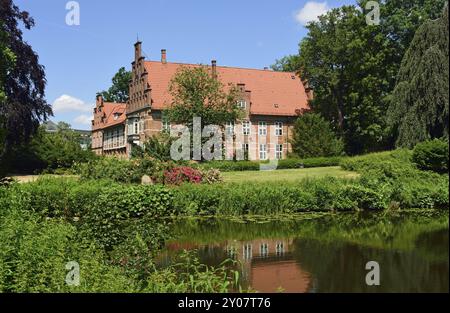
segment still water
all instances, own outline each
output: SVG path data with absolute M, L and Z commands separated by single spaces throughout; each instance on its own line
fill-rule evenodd
M 312 292 L 449 292 L 449 254 L 448 213 L 441 213 L 433 211 L 417 211 L 384 215 L 376 214 L 364 215 L 346 214 L 311 216 L 307 215 L 301 218 L 285 218 L 281 220 L 263 220 L 254 218 L 243 220 L 217 219 L 183 219 L 175 221 L 172 226 L 173 240 L 169 241 L 158 259 L 161 267 L 175 261 L 176 255 L 183 250 L 191 250 L 198 255 L 200 262 L 218 267 L 224 260 L 231 259 L 237 261 L 232 267 L 240 272 L 240 282 L 244 288 L 262 292 L 291 292 L 295 293 Z M 370 286 L 366 285 L 366 264 L 370 261 L 377 261 L 380 267 L 380 286 Z

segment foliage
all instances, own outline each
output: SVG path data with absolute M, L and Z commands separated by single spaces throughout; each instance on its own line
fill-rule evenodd
M 407 147 L 411 148 L 417 143 L 428 139 L 444 137 L 448 138 L 449 134 L 449 48 L 448 6 L 446 7 L 443 16 L 435 20 L 429 20 L 419 27 L 403 59 L 397 78 L 397 83 L 392 94 L 388 115 L 389 125 L 393 128 L 397 146 Z
M 299 158 L 322 157 L 337 156 L 342 154 L 343 150 L 343 144 L 341 140 L 337 138 L 327 121 L 318 114 L 312 113 L 306 113 L 298 117 L 294 125 L 293 133 L 293 137 L 291 141 L 293 151 Z
M 3 31 L 2 21 L 0 21 L 0 106 L 6 101 L 6 96 L 4 88 L 4 84 L 7 74 L 12 68 L 15 60 L 15 56 L 10 49 L 6 46 L 7 33 Z
M 151 275 L 148 280 L 148 284 L 145 289 L 145 292 L 161 293 L 162 292 L 180 292 L 184 293 L 189 292 L 193 293 L 204 292 L 213 292 L 226 293 L 233 289 L 240 290 L 239 285 L 239 272 L 227 269 L 227 266 L 231 266 L 235 263 L 230 260 L 226 260 L 217 267 L 212 267 L 200 263 L 198 259 L 195 255 L 195 251 L 183 251 L 171 268 L 162 270 Z
M 110 249 L 124 240 L 128 234 L 143 233 L 135 229 L 136 225 L 133 221 L 138 220 L 145 228 L 140 229 L 152 231 L 151 235 L 144 236 L 150 238 L 154 246 L 153 250 L 158 249 L 163 242 L 165 231 L 161 228 L 165 225 L 160 218 L 172 214 L 172 193 L 167 189 L 160 186 L 130 186 L 125 188 L 121 186 L 111 188 L 103 189 L 93 203 L 86 207 L 86 211 L 80 221 L 86 229 L 89 237 L 95 239 L 98 244 L 106 249 Z
M 358 171 L 361 175 L 361 183 L 372 188 L 383 189 L 390 193 L 390 204 L 402 208 L 437 208 L 448 209 L 449 189 L 449 179 L 448 175 L 440 175 L 436 173 L 422 171 L 416 168 L 412 161 L 412 151 L 401 149 L 390 152 L 377 153 L 346 159 L 341 162 L 341 166 L 345 169 Z
M 275 64 L 271 65 L 272 70 L 276 71 L 293 72 L 298 72 L 300 68 L 299 61 L 299 56 L 297 55 L 291 55 L 283 57 L 280 59 L 276 60 Z
M 151 137 L 144 143 L 144 148 L 140 155 L 144 156 L 148 156 L 156 159 L 160 161 L 170 161 L 171 159 L 170 150 L 173 139 L 168 133 L 162 133 Z
M 207 170 L 201 169 L 202 183 L 209 184 L 219 183 L 223 182 L 223 178 L 220 171 L 217 169 L 211 169 Z
M 277 169 L 287 169 L 304 168 L 323 167 L 336 166 L 340 164 L 342 157 L 327 157 L 307 158 L 301 159 L 297 157 L 292 157 L 286 159 L 278 160 Z M 256 171 L 260 170 L 260 164 L 265 164 L 268 162 L 246 161 L 210 161 L 208 162 L 203 162 L 199 164 L 199 168 L 206 169 L 217 169 L 224 172 L 237 171 Z
M 89 150 L 85 150 L 80 146 L 81 139 L 80 134 L 70 128 L 70 125 L 62 122 L 58 123 L 56 132 L 46 132 L 45 126 L 41 126 L 33 136 L 30 142 L 14 146 L 5 157 L 5 161 L 10 171 L 22 173 L 39 172 L 45 170 L 49 172 L 53 172 L 62 169 L 69 169 L 76 163 L 86 162 L 95 158 L 95 155 Z
M 412 160 L 416 165 L 419 168 L 423 170 L 429 170 L 440 173 L 444 173 L 448 172 L 449 160 L 449 145 L 448 140 L 442 140 L 434 139 L 416 145 L 413 151 Z
M 165 183 L 173 185 L 179 185 L 186 182 L 189 183 L 198 184 L 202 182 L 202 172 L 194 168 L 185 166 L 175 167 L 169 170 L 164 172 L 165 179 Z
M 39 180 L 33 183 L 0 188 L 0 281 L 0 292 L 186 292 L 224 292 L 237 286 L 233 284 L 237 275 L 223 267 L 216 268 L 200 264 L 196 258 L 187 254 L 179 256 L 179 262 L 164 269 L 156 269 L 153 257 L 169 234 L 165 221 L 158 220 L 161 216 L 171 214 L 171 192 L 163 187 L 127 187 L 99 181 L 81 182 L 70 180 L 52 178 Z M 68 271 L 65 267 L 68 261 L 77 261 L 80 266 L 80 286 L 68 286 L 65 281 Z M 65 211 L 78 212 L 79 220 L 71 218 L 76 214 L 61 214 Z M 52 209 L 44 210 L 51 205 Z M 85 200 L 80 205 L 79 200 Z M 53 194 L 52 199 L 47 198 Z
M 10 0 L 3 0 L 0 9 L 0 31 L 1 41 L 0 58 L 9 60 L 9 64 L 1 62 L 2 66 L 8 65 L 8 74 L 0 80 L 1 84 L 0 89 L 3 93 L 0 109 L 0 145 L 0 162 L 3 166 L 3 159 L 8 151 L 15 145 L 25 142 L 36 132 L 40 121 L 46 120 L 52 113 L 51 107 L 45 100 L 45 90 L 46 80 L 43 66 L 39 64 L 37 55 L 29 44 L 24 41 L 22 35 L 22 30 L 19 26 L 19 22 L 23 23 L 24 28 L 30 30 L 34 25 L 34 21 L 26 11 L 22 11 Z M 14 66 L 10 67 L 12 57 Z
M 127 160 L 123 160 L 114 158 L 103 157 L 103 158 L 94 159 L 86 163 L 75 164 L 73 168 L 73 172 L 80 175 L 82 179 L 108 179 L 122 183 L 140 183 L 143 175 L 147 175 L 156 178 L 159 171 L 157 161 L 147 158 Z
M 411 1 L 389 0 L 380 2 L 380 25 L 367 25 L 366 20 L 367 11 L 365 9 L 366 0 L 360 0 L 356 6 L 343 6 L 331 10 L 306 26 L 309 34 L 299 43 L 299 53 L 297 57 L 290 57 L 282 62 L 277 62 L 275 68 L 282 68 L 286 63 L 291 71 L 291 63 L 314 91 L 315 97 L 310 103 L 313 110 L 323 116 L 344 139 L 346 153 L 353 154 L 381 150 L 392 145 L 392 135 L 386 127 L 385 113 L 388 107 L 388 96 L 394 88 L 396 75 L 400 67 L 401 61 L 417 29 L 425 20 L 437 18 L 445 4 L 445 0 L 415 0 Z
M 43 219 L 31 213 L 12 208 L 0 216 L 0 292 L 125 292 L 133 290 L 133 282 L 122 274 L 119 268 L 109 266 L 105 260 L 105 255 L 92 244 L 78 238 L 75 227 L 63 222 Z M 80 287 L 68 286 L 65 281 L 67 273 L 65 266 L 70 261 L 79 262 L 81 271 L 80 280 Z
M 112 79 L 112 85 L 107 91 L 103 91 L 98 94 L 103 96 L 104 101 L 108 102 L 125 103 L 129 100 L 129 81 L 130 83 L 132 72 L 128 71 L 123 67 L 121 67 Z

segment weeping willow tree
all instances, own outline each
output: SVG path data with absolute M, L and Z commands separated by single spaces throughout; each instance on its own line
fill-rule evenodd
M 409 48 L 404 57 L 398 74 L 396 86 L 391 96 L 388 114 L 388 123 L 392 128 L 396 137 L 396 146 L 411 147 L 417 143 L 428 139 L 444 137 L 448 138 L 449 134 L 449 38 L 448 7 L 446 6 L 441 18 L 427 21 L 419 27 Z

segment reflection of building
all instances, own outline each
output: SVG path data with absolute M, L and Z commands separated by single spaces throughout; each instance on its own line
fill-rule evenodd
M 183 249 L 191 250 L 197 248 L 202 250 L 200 257 L 206 259 L 216 258 L 216 263 L 220 264 L 224 259 L 229 258 L 239 261 L 241 271 L 241 275 L 246 284 L 254 290 L 261 292 L 275 292 L 279 291 L 290 292 L 306 292 L 310 289 L 311 281 L 311 275 L 307 272 L 303 271 L 299 264 L 293 259 L 291 250 L 292 244 L 292 239 L 259 239 L 250 241 L 228 241 L 221 243 L 200 247 L 192 243 L 176 243 L 167 245 L 168 250 L 172 252 Z M 217 248 L 223 254 L 217 255 Z

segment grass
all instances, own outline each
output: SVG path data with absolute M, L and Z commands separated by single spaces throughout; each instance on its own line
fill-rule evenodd
M 338 165 L 334 167 L 323 167 L 299 169 L 285 169 L 269 171 L 250 171 L 228 172 L 222 173 L 225 182 L 255 182 L 292 181 L 296 181 L 308 178 L 313 178 L 331 176 L 341 178 L 355 178 L 359 176 L 357 173 L 341 169 Z

